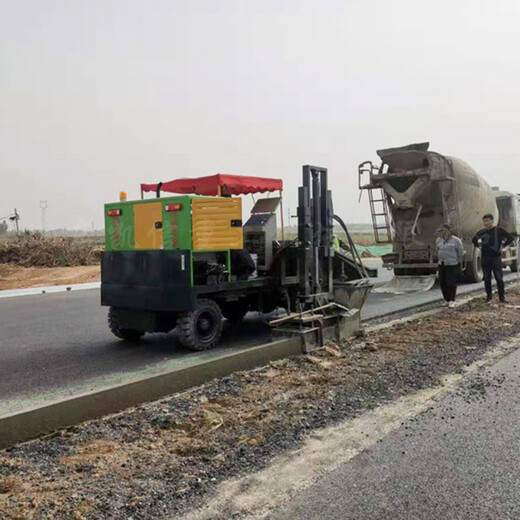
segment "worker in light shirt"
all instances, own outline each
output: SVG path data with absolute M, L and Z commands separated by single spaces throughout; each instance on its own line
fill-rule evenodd
M 452 233 L 450 224 L 444 224 L 437 230 L 441 235 L 436 241 L 438 257 L 438 270 L 440 287 L 444 298 L 450 308 L 455 307 L 455 302 L 457 287 L 457 283 L 462 273 L 462 266 L 463 248 L 462 241 Z

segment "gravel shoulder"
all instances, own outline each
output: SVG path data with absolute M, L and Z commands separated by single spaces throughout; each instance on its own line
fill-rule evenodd
M 0 515 L 9 518 L 59 519 L 158 518 L 182 514 L 208 500 L 222 482 L 267 466 L 278 455 L 299 447 L 316 430 L 354 418 L 367 411 L 391 403 L 408 394 L 439 385 L 445 375 L 462 373 L 466 367 L 481 359 L 498 343 L 520 333 L 518 314 L 520 295 L 509 290 L 510 306 L 487 306 L 480 300 L 407 323 L 395 325 L 388 329 L 374 331 L 350 343 L 329 345 L 311 354 L 273 363 L 255 371 L 239 373 L 188 392 L 60 432 L 54 436 L 21 445 L 0 452 Z M 221 518 L 231 518 L 229 511 Z

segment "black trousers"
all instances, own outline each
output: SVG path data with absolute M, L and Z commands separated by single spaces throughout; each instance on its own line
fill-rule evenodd
M 455 301 L 457 289 L 457 279 L 459 272 L 459 265 L 449 266 L 440 263 L 438 272 L 439 276 L 439 281 L 442 293 L 445 300 L 449 302 L 451 301 Z
M 485 290 L 488 298 L 492 298 L 492 273 L 494 276 L 496 281 L 499 297 L 501 299 L 503 299 L 505 294 L 503 275 L 502 261 L 500 256 L 482 257 L 482 266 L 484 277 Z

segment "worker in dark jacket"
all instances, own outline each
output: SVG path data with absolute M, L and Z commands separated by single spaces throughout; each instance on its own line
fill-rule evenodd
M 485 214 L 483 218 L 484 229 L 480 230 L 472 239 L 474 245 L 481 248 L 482 254 L 482 267 L 484 275 L 485 290 L 487 295 L 486 302 L 491 304 L 492 300 L 492 282 L 491 278 L 493 273 L 496 281 L 500 303 L 506 303 L 503 277 L 502 262 L 502 249 L 507 246 L 513 243 L 514 237 L 505 230 L 494 225 L 494 217 L 490 214 Z
M 450 224 L 445 224 L 436 231 L 442 235 L 436 240 L 436 244 L 438 259 L 438 272 L 441 289 L 444 298 L 450 308 L 455 307 L 455 302 L 458 280 L 461 276 L 462 267 L 463 247 L 462 241 L 452 233 Z

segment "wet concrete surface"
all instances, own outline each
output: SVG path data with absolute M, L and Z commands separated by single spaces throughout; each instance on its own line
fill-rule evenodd
M 441 518 L 449 520 L 496 519 L 511 520 L 520 518 L 520 437 L 518 426 L 520 415 L 520 351 L 517 350 L 494 365 L 471 378 L 427 412 L 403 423 L 402 427 L 375 447 L 367 450 L 321 479 L 304 493 L 294 497 L 289 505 L 270 516 L 271 520 L 355 520 L 437 520 Z

